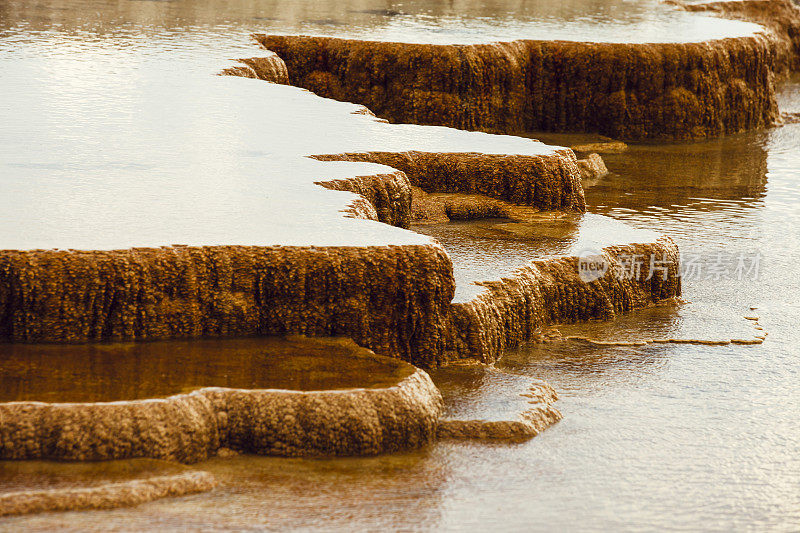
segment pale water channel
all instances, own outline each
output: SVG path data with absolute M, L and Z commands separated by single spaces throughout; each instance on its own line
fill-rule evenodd
M 800 124 L 703 143 L 633 147 L 624 153 L 603 156 L 612 174 L 585 186 L 590 215 L 604 215 L 638 229 L 671 234 L 685 255 L 703 266 L 683 281 L 684 301 L 630 314 L 611 322 L 562 327 L 561 332 L 601 339 L 632 340 L 657 337 L 728 338 L 753 335 L 754 323 L 742 317 L 755 315 L 770 336 L 759 346 L 650 345 L 639 347 L 591 347 L 571 342 L 530 345 L 509 352 L 493 371 L 476 367 L 438 371 L 432 374 L 446 396 L 449 413 L 461 417 L 507 418 L 525 407 L 529 377 L 545 379 L 558 390 L 564 420 L 522 445 L 441 442 L 414 453 L 369 458 L 308 460 L 249 457 L 218 459 L 195 466 L 215 473 L 224 485 L 208 494 L 158 501 L 130 509 L 31 516 L 0 520 L 0 529 L 140 530 L 145 529 L 412 529 L 479 530 L 492 529 L 586 531 L 628 530 L 793 531 L 800 529 L 800 328 L 800 230 Z M 7 104 L 30 99 L 49 102 L 53 136 L 36 140 L 42 153 L 65 153 L 79 144 L 88 156 L 102 152 L 102 138 L 83 143 L 81 129 L 70 127 L 69 111 L 85 94 L 101 95 L 110 112 L 124 106 L 135 116 L 138 99 L 159 98 L 136 81 L 155 76 L 148 65 L 163 65 L 172 56 L 213 73 L 220 58 L 252 53 L 249 31 L 395 36 L 441 40 L 506 35 L 511 27 L 519 36 L 589 38 L 655 40 L 678 37 L 657 23 L 663 20 L 684 28 L 687 16 L 649 2 L 353 2 L 225 2 L 122 0 L 111 2 L 28 2 L 0 0 L 0 65 L 9 66 L 0 76 L 0 90 L 11 99 L 0 100 L 2 139 L 25 137 L 26 110 Z M 455 260 L 480 255 L 487 277 L 529 257 L 530 236 L 516 240 L 506 235 L 496 259 L 485 255 L 481 229 L 465 223 L 463 230 L 439 229 Z M 13 470 L 14 487 L 23 486 L 28 474 L 37 486 L 93 477 L 61 468 L 53 474 Z M 800 112 L 800 82 L 782 86 L 781 110 Z M 135 466 L 104 466 L 112 480 L 157 468 L 138 462 Z M 569 251 L 576 240 L 563 231 L 548 239 L 552 252 Z M 737 258 L 758 262 L 758 272 L 735 273 Z M 137 169 L 117 160 L 110 166 L 129 173 Z M 93 69 L 95 58 L 108 70 L 106 79 Z M 237 131 L 227 131 L 225 141 L 236 142 Z M 476 278 L 469 268 L 461 282 Z M 712 265 L 727 264 L 727 274 Z M 157 131 L 158 116 L 149 119 Z

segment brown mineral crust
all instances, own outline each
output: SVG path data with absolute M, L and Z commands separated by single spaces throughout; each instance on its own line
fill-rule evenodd
M 585 211 L 585 198 L 574 153 L 568 149 L 561 149 L 550 155 L 521 155 L 470 153 L 412 152 L 360 152 L 336 154 L 316 155 L 312 157 L 322 161 L 350 161 L 380 163 L 404 172 L 411 184 L 430 192 L 479 194 L 512 203 L 531 206 L 547 210 Z
M 434 224 L 447 222 L 451 220 L 471 220 L 491 218 L 502 218 L 530 222 L 543 213 L 536 208 L 514 204 L 477 194 L 449 193 L 441 193 L 429 194 L 417 187 L 412 187 L 412 219 L 414 224 Z
M 523 396 L 533 398 L 531 407 L 520 414 L 516 420 L 501 420 L 497 421 L 475 420 L 462 420 L 444 419 L 440 421 L 437 431 L 437 437 L 445 439 L 509 440 L 524 440 L 532 438 L 551 425 L 562 419 L 562 414 L 551 405 L 557 400 L 557 393 L 547 382 L 539 381 L 530 388 L 530 393 Z
M 281 58 L 274 54 L 266 57 L 243 58 L 237 60 L 241 65 L 223 69 L 220 74 L 224 75 L 237 76 L 258 79 L 275 83 L 284 84 L 289 84 L 289 79 L 286 65 Z
M 352 178 L 317 182 L 317 184 L 328 189 L 350 191 L 360 195 L 371 203 L 377 215 L 376 220 L 388 224 L 408 229 L 411 223 L 411 208 L 412 200 L 411 187 L 405 174 L 399 170 L 390 173 L 350 177 Z M 361 218 L 373 218 L 368 216 L 357 216 Z
M 173 475 L 153 477 L 146 479 L 104 484 L 99 486 L 79 488 L 23 491 L 0 495 L 0 517 L 5 516 L 44 512 L 107 509 L 137 505 L 162 498 L 181 496 L 209 491 L 217 485 L 216 479 L 211 474 L 204 472 L 190 472 Z
M 800 8 L 791 0 L 728 0 L 693 3 L 685 3 L 675 0 L 669 3 L 679 6 L 688 11 L 716 14 L 722 17 L 758 23 L 771 31 L 776 40 L 776 72 L 780 74 L 790 71 L 800 70 Z
M 551 324 L 565 323 L 595 319 L 610 319 L 619 313 L 646 306 L 663 299 L 680 295 L 681 287 L 678 270 L 679 256 L 677 246 L 665 236 L 653 243 L 613 246 L 602 249 L 604 256 L 611 265 L 623 258 L 636 256 L 644 258 L 640 276 L 629 279 L 610 268 L 601 278 L 587 283 L 580 279 L 577 256 L 532 261 L 503 280 L 480 283 L 486 289 L 469 302 L 453 303 L 451 317 L 451 333 L 449 350 L 463 357 L 473 357 L 485 362 L 492 362 L 498 359 L 504 350 L 531 339 L 538 329 Z M 656 261 L 669 261 L 666 280 L 662 280 L 662 272 L 654 270 L 651 277 L 649 259 L 652 255 Z
M 365 198 L 361 196 L 358 196 L 353 199 L 349 205 L 342 210 L 345 217 L 377 221 L 379 221 L 379 216 L 373 204 Z
M 395 387 L 380 389 L 358 389 L 346 391 L 320 391 L 316 392 L 224 390 L 208 393 L 222 414 L 227 446 L 237 451 L 268 455 L 290 456 L 369 455 L 417 448 L 430 442 L 435 436 L 442 405 L 441 395 L 427 374 L 420 370 L 416 370 Z
M 101 403 L 62 403 L 20 402 L 0 403 L 0 459 L 49 459 L 79 461 L 90 461 L 146 457 L 190 463 L 200 461 L 212 456 L 220 444 L 217 417 L 210 400 L 199 394 L 187 394 L 164 399 Z
M 429 194 L 419 187 L 412 186 L 412 223 L 417 224 L 436 224 L 448 222 L 450 219 L 448 215 L 445 203 L 434 196 Z
M 548 404 L 525 412 L 520 416 L 520 420 L 498 421 L 472 420 L 442 420 L 438 426 L 437 437 L 443 439 L 497 440 L 526 440 L 534 437 L 549 426 L 561 420 L 562 416 L 558 410 Z
M 580 170 L 582 179 L 590 181 L 598 179 L 607 175 L 609 172 L 601 156 L 596 153 L 590 153 L 583 159 L 579 159 L 577 163 Z
M 503 133 L 533 131 L 596 132 L 619 139 L 646 140 L 690 139 L 717 136 L 773 125 L 778 117 L 772 69 L 776 67 L 775 38 L 762 34 L 696 43 L 597 43 L 521 40 L 512 42 L 469 45 L 441 45 L 364 41 L 324 37 L 256 35 L 258 43 L 282 57 L 291 73 L 292 84 L 312 90 L 322 96 L 363 104 L 391 122 L 442 125 L 464 129 Z
M 440 203 L 445 216 L 450 220 L 469 220 L 491 218 L 511 218 L 512 214 L 517 206 L 506 202 L 481 195 L 456 193 L 452 194 L 442 193 L 427 196 L 427 203 L 436 202 Z
M 46 459 L 86 461 L 146 457 L 190 463 L 201 461 L 216 454 L 220 448 L 263 454 L 288 456 L 377 454 L 422 446 L 434 438 L 442 406 L 441 395 L 426 373 L 402 361 L 385 358 L 372 354 L 359 356 L 378 358 L 401 370 L 395 385 L 379 388 L 304 392 L 272 389 L 256 390 L 208 388 L 155 400 L 139 400 L 102 403 L 64 403 L 18 402 L 0 403 L 0 459 Z
M 0 251 L 0 339 L 15 342 L 83 342 L 286 334 L 294 333 L 312 336 L 345 336 L 384 355 L 401 358 L 421 366 L 437 366 L 443 356 L 448 309 L 455 290 L 451 259 L 438 244 L 364 247 L 228 246 L 143 248 L 109 251 L 68 251 L 62 250 Z

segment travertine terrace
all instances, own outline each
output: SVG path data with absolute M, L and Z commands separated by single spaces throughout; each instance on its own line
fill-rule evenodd
M 712 14 L 726 18 L 755 22 L 767 28 L 775 42 L 775 61 L 774 68 L 777 74 L 783 74 L 800 69 L 800 8 L 791 0 L 748 0 L 684 2 L 677 0 L 671 0 L 674 4 L 691 12 Z
M 460 128 L 512 134 L 527 131 L 595 132 L 621 139 L 640 140 L 696 139 L 730 134 L 773 125 L 778 121 L 773 76 L 797 65 L 798 8 L 788 0 L 775 1 L 716 2 L 685 5 L 686 10 L 717 12 L 729 17 L 766 24 L 768 31 L 742 27 L 740 35 L 683 43 L 642 43 L 521 40 L 480 44 L 421 44 L 304 36 L 256 35 L 258 42 L 286 61 L 290 82 L 327 97 L 361 103 L 390 121 L 443 125 Z
M 345 345 L 347 365 L 357 371 L 359 365 L 378 366 L 386 376 L 394 376 L 393 383 L 368 388 L 310 391 L 208 387 L 159 399 L 134 398 L 111 402 L 48 403 L 25 401 L 0 403 L 0 459 L 43 459 L 90 461 L 144 457 L 190 463 L 201 461 L 217 454 L 220 448 L 267 455 L 297 456 L 316 455 L 367 455 L 419 447 L 434 438 L 441 409 L 441 395 L 425 372 L 397 359 L 382 357 L 351 344 Z M 327 341 L 331 352 L 342 351 L 342 343 Z M 309 343 L 326 343 L 309 339 Z
M 210 474 L 203 472 L 188 472 L 180 474 L 150 477 L 145 479 L 102 484 L 98 486 L 56 489 L 27 490 L 0 494 L 0 517 L 24 514 L 59 511 L 90 510 L 109 509 L 136 505 L 166 497 L 183 496 L 211 490 L 217 485 L 216 479 Z
M 0 337 L 15 342 L 73 342 L 280 334 L 343 335 L 384 355 L 399 357 L 426 367 L 446 362 L 451 301 L 454 289 L 450 259 L 436 242 L 403 229 L 411 222 L 411 183 L 431 191 L 460 191 L 543 209 L 583 211 L 585 207 L 576 158 L 570 149 L 549 147 L 528 139 L 462 132 L 445 128 L 386 124 L 357 106 L 329 101 L 292 87 L 222 75 L 209 80 L 209 93 L 254 102 L 250 128 L 271 122 L 280 157 L 270 155 L 233 169 L 223 164 L 218 172 L 236 172 L 235 194 L 248 193 L 247 206 L 218 202 L 220 182 L 175 181 L 156 193 L 140 175 L 131 177 L 123 211 L 112 207 L 118 204 L 119 182 L 112 189 L 98 182 L 100 200 L 86 205 L 89 224 L 116 216 L 119 222 L 71 241 L 71 225 L 40 217 L 28 221 L 21 212 L 17 223 L 26 225 L 25 242 L 6 243 L 2 258 Z M 313 116 L 321 127 L 310 138 L 304 133 Z M 9 211 L 21 205 L 9 197 Z M 193 187 L 188 203 L 183 187 Z M 278 99 L 284 105 L 277 108 L 267 102 Z M 292 140 L 306 135 L 305 144 Z
M 478 280 L 469 298 L 458 298 L 451 257 L 436 240 L 409 230 L 411 223 L 494 216 L 530 222 L 537 212 L 582 213 L 587 209 L 581 181 L 606 172 L 596 153 L 579 162 L 572 150 L 520 137 L 491 134 L 533 130 L 594 131 L 625 139 L 682 139 L 714 136 L 772 125 L 777 119 L 772 79 L 777 68 L 774 36 L 752 31 L 746 35 L 691 43 L 577 43 L 527 40 L 502 43 L 464 45 L 405 44 L 312 37 L 257 36 L 269 54 L 242 60 L 203 80 L 173 72 L 169 84 L 202 83 L 202 103 L 175 100 L 148 110 L 162 119 L 164 132 L 156 139 L 137 140 L 136 157 L 113 184 L 80 166 L 47 161 L 31 170 L 9 162 L 11 180 L 30 180 L 52 189 L 79 179 L 91 193 L 67 205 L 53 192 L 34 215 L 19 210 L 28 200 L 16 190 L 2 201 L 13 227 L 0 246 L 0 341 L 73 343 L 296 334 L 349 337 L 366 351 L 357 357 L 377 358 L 404 371 L 398 382 L 383 388 L 306 391 L 210 387 L 157 399 L 61 403 L 24 401 L 0 403 L 0 458 L 91 461 L 145 456 L 190 463 L 202 461 L 224 449 L 268 455 L 369 455 L 418 447 L 440 438 L 529 438 L 561 417 L 546 390 L 539 405 L 512 421 L 440 421 L 441 396 L 426 373 L 410 364 L 430 368 L 466 358 L 488 364 L 550 324 L 607 318 L 681 294 L 677 246 L 667 237 L 610 243 L 599 251 L 610 264 L 624 254 L 668 258 L 666 275 L 625 279 L 612 269 L 591 282 L 580 278 L 577 257 L 571 255 L 532 261 L 495 280 Z M 248 132 L 233 148 L 223 135 L 199 135 L 191 152 L 178 140 L 208 119 L 223 127 Z M 208 478 L 192 479 L 186 492 L 214 485 Z M 172 495 L 170 480 L 144 491 Z M 20 144 L 18 157 L 34 159 L 30 146 Z M 47 505 L 31 494 L 29 509 Z M 128 488 L 115 487 L 124 502 Z

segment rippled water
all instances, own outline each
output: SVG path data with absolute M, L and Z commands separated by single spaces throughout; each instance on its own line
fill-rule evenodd
M 595 338 L 634 339 L 659 335 L 709 337 L 739 334 L 755 327 L 741 317 L 756 313 L 769 335 L 762 346 L 659 345 L 611 348 L 561 343 L 528 346 L 510 352 L 493 370 L 470 368 L 441 371 L 433 375 L 447 396 L 450 415 L 501 418 L 524 408 L 528 377 L 547 379 L 559 392 L 564 420 L 527 443 L 513 445 L 443 442 L 414 453 L 367 458 L 316 460 L 239 457 L 196 465 L 217 474 L 224 486 L 210 493 L 111 511 L 32 516 L 0 520 L 0 529 L 140 530 L 144 527 L 171 529 L 408 529 L 481 530 L 491 527 L 520 530 L 800 530 L 800 403 L 798 349 L 800 234 L 800 125 L 795 125 L 701 144 L 632 147 L 627 153 L 604 157 L 612 175 L 586 186 L 589 210 L 641 229 L 668 233 L 678 242 L 685 257 L 698 256 L 707 265 L 718 255 L 760 254 L 761 268 L 757 279 L 685 279 L 684 304 L 644 310 L 611 322 L 565 327 L 561 331 Z M 655 39 L 674 37 L 653 20 L 676 16 L 650 2 L 369 2 L 159 2 L 146 0 L 33 2 L 0 1 L 0 55 L 38 80 L 28 99 L 48 103 L 51 134 L 24 149 L 48 153 L 84 134 L 64 111 L 83 99 L 136 118 L 138 101 L 160 99 L 161 94 L 134 91 L 140 76 L 160 76 L 165 70 L 150 70 L 154 57 L 162 67 L 169 54 L 198 58 L 197 73 L 212 70 L 210 62 L 251 52 L 248 31 L 278 29 L 293 32 L 409 32 L 410 36 L 496 31 L 513 21 L 590 36 L 607 31 L 618 39 L 629 39 L 635 26 Z M 800 111 L 800 82 L 786 85 L 781 96 L 783 111 Z M 87 141 L 77 158 L 91 162 L 115 136 Z M 3 117 L 19 117 L 14 126 L 25 132 L 24 109 L 10 109 L 7 99 L 1 101 Z M 191 132 L 214 126 L 202 121 L 185 128 L 182 144 L 192 146 Z M 504 254 L 499 265 L 482 257 L 488 274 L 517 260 Z M 18 86 L 6 69 L 0 77 L 4 94 Z M 252 132 L 233 129 L 220 142 L 233 143 Z M 157 133 L 159 117 L 145 117 Z M 469 254 L 469 239 L 462 238 L 462 253 Z M 104 82 L 95 65 L 110 72 Z M 520 251 L 521 241 L 502 241 Z M 15 487 L 25 484 L 15 472 Z M 39 471 L 30 483 L 41 484 Z

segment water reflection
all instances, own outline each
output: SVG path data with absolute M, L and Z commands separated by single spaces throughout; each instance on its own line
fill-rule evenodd
M 395 454 L 390 456 L 323 460 L 307 459 L 281 459 L 247 456 L 212 461 L 198 466 L 212 473 L 225 485 L 223 489 L 196 504 L 196 527 L 228 528 L 313 529 L 339 530 L 346 529 L 392 529 L 403 522 L 430 526 L 439 522 L 441 509 L 448 492 L 451 468 L 441 451 L 428 448 L 411 453 Z M 165 506 L 153 512 L 154 517 L 165 511 L 176 518 L 176 524 L 185 524 L 188 517 L 187 509 Z
M 731 199 L 753 204 L 766 194 L 767 168 L 766 135 L 763 131 L 733 136 L 712 141 L 691 144 L 657 145 L 633 145 L 623 154 L 605 154 L 603 159 L 612 174 L 596 185 L 586 188 L 587 195 L 591 195 L 593 205 L 613 205 L 617 207 L 632 207 L 630 195 L 624 194 L 632 189 L 641 189 L 644 194 L 636 196 L 636 200 L 642 205 L 670 207 L 676 204 L 691 204 L 700 197 L 712 196 L 716 200 Z
M 295 529 L 485 529 L 487 524 L 502 524 L 506 529 L 603 531 L 627 529 L 723 530 L 740 529 L 790 530 L 800 523 L 800 460 L 797 421 L 800 417 L 797 363 L 798 328 L 797 267 L 800 262 L 799 125 L 743 137 L 737 149 L 726 150 L 728 141 L 703 146 L 643 147 L 607 159 L 614 175 L 586 191 L 592 209 L 634 226 L 674 235 L 685 254 L 756 248 L 764 253 L 764 273 L 754 282 L 699 280 L 684 283 L 685 297 L 693 303 L 677 308 L 639 312 L 611 323 L 584 324 L 593 337 L 676 335 L 687 328 L 717 332 L 721 323 L 707 317 L 730 318 L 736 325 L 754 304 L 771 335 L 761 347 L 660 345 L 641 348 L 591 348 L 568 344 L 532 345 L 509 355 L 499 366 L 547 380 L 559 390 L 564 420 L 526 444 L 486 446 L 467 443 L 442 443 L 412 454 L 359 459 L 309 460 L 241 457 L 198 465 L 224 479 L 224 487 L 211 493 L 111 511 L 39 515 L 4 520 L 3 527 L 47 531 L 68 526 L 78 530 L 142 530 L 142 524 L 167 530 Z M 80 138 L 86 148 L 75 159 L 101 158 L 107 137 L 89 143 L 64 108 L 89 95 L 107 95 L 105 106 L 137 116 L 137 100 L 175 102 L 159 92 L 139 93 L 130 89 L 143 76 L 161 77 L 177 55 L 204 76 L 216 71 L 220 61 L 253 51 L 246 34 L 254 30 L 339 32 L 342 27 L 303 25 L 304 20 L 346 20 L 354 29 L 416 26 L 434 35 L 437 15 L 444 18 L 443 40 L 468 18 L 476 35 L 520 30 L 508 21 L 542 22 L 540 36 L 555 28 L 575 35 L 628 35 L 626 25 L 598 24 L 604 18 L 647 21 L 650 33 L 672 39 L 671 29 L 659 24 L 655 2 L 593 1 L 567 2 L 416 2 L 346 1 L 340 2 L 80 1 L 29 2 L 8 0 L 0 2 L 0 60 L 19 69 L 3 68 L 4 104 L 12 91 L 27 93 L 34 102 L 53 102 L 39 118 L 53 133 L 29 147 L 49 154 L 60 141 Z M 471 368 L 461 375 L 437 377 L 450 399 L 451 413 L 501 416 L 517 402 L 517 385 L 526 379 Z M 492 237 L 510 264 L 528 259 L 530 241 Z M 2 134 L 12 137 L 35 129 L 22 114 L 4 110 Z M 784 111 L 800 111 L 800 85 L 786 85 L 781 100 Z M 218 141 L 234 145 L 255 131 L 231 128 Z M 149 69 L 145 60 L 164 53 L 166 69 Z M 184 133 L 188 145 L 208 122 L 197 122 Z M 2 160 L 7 161 L 20 147 L 3 139 Z M 386 16 L 353 10 L 392 9 L 409 15 Z M 160 114 L 154 113 L 141 120 L 157 131 Z M 113 165 L 153 164 L 124 158 Z M 194 106 L 210 111 L 217 108 L 200 99 Z M 30 158 L 43 166 L 67 163 Z M 228 176 L 229 164 L 221 164 L 220 175 Z M 211 142 L 198 151 L 216 152 Z M 482 27 L 478 18 L 491 17 Z
M 521 0 L 516 2 L 463 0 L 450 1 L 418 0 L 395 2 L 380 0 L 348 0 L 339 2 L 309 0 L 205 1 L 183 0 L 164 1 L 144 0 L 49 0 L 32 4 L 18 0 L 7 0 L 0 8 L 0 27 L 26 32 L 47 30 L 123 34 L 128 30 L 150 33 L 161 27 L 172 31 L 188 31 L 220 37 L 255 31 L 338 35 L 389 40 L 410 40 L 436 42 L 469 42 L 515 39 L 513 38 L 657 42 L 681 40 L 698 40 L 750 33 L 759 28 L 755 25 L 689 14 L 653 0 L 574 0 L 567 2 Z
M 116 344 L 64 345 L 36 345 L 0 344 L 2 367 L 0 374 L 0 402 L 15 401 L 76 402 L 111 401 L 163 397 L 204 387 L 225 387 L 251 389 L 268 389 L 318 390 L 392 386 L 408 372 L 382 360 L 374 358 L 349 340 L 292 338 L 217 339 Z
M 532 381 L 529 376 L 503 372 L 481 365 L 473 366 L 454 366 L 433 370 L 430 375 L 442 393 L 445 403 L 444 417 L 461 419 L 506 420 L 515 420 L 521 412 L 530 408 L 529 398 L 522 395 L 529 394 Z
M 513 221 L 498 219 L 489 219 L 414 226 L 416 232 L 434 237 L 443 245 L 453 259 L 455 279 L 457 283 L 455 301 L 467 301 L 483 290 L 473 282 L 494 280 L 512 274 L 514 270 L 531 260 L 567 255 L 577 255 L 587 251 L 597 251 L 606 246 L 639 242 L 651 242 L 659 236 L 655 232 L 630 227 L 611 218 L 590 213 L 584 214 L 545 213 L 529 221 Z

